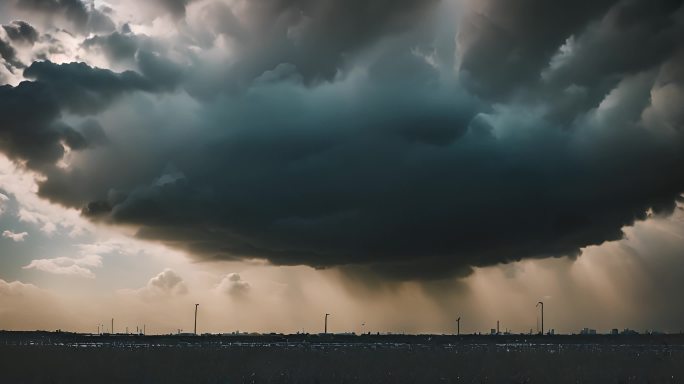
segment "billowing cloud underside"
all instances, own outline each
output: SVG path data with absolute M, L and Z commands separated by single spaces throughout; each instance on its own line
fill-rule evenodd
M 448 2 L 421 0 L 385 1 L 161 1 L 147 6 L 165 10 L 175 33 L 154 35 L 147 21 L 125 19 L 132 2 L 121 1 L 120 9 L 80 7 L 78 0 L 15 1 L 5 7 L 29 18 L 35 14 L 42 28 L 18 21 L 5 26 L 0 52 L 9 71 L 29 80 L 17 85 L 0 87 L 0 150 L 47 176 L 41 185 L 41 195 L 65 205 L 79 207 L 92 219 L 138 226 L 138 236 L 163 241 L 205 259 L 265 258 L 276 264 L 305 264 L 319 267 L 348 265 L 399 278 L 431 278 L 467 274 L 471 268 L 524 258 L 576 254 L 582 247 L 621 237 L 621 228 L 645 217 L 647 211 L 670 213 L 684 187 L 684 12 L 681 1 L 609 0 L 551 3 L 544 0 L 474 0 L 455 6 Z M 105 60 L 109 69 L 81 63 L 23 62 L 25 46 L 46 41 L 45 31 L 61 22 L 72 26 L 73 36 L 81 36 L 78 52 Z M 68 153 L 71 164 L 60 164 Z

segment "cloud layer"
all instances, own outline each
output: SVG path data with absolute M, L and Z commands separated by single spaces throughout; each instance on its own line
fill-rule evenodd
M 72 275 L 92 279 L 96 278 L 93 269 L 102 267 L 102 258 L 98 255 L 85 255 L 76 258 L 66 257 L 60 257 L 49 259 L 39 259 L 33 260 L 27 265 L 22 268 L 27 269 L 34 269 L 53 274 L 62 275 Z
M 0 88 L 0 149 L 14 160 L 46 175 L 39 188 L 42 196 L 82 211 L 90 219 L 135 227 L 140 238 L 160 240 L 205 260 L 259 258 L 283 265 L 348 266 L 399 279 L 427 279 L 469 274 L 472 268 L 523 259 L 577 254 L 581 248 L 622 237 L 622 228 L 646 217 L 647 212 L 670 214 L 684 188 L 684 115 L 680 112 L 684 101 L 684 12 L 681 1 L 580 1 L 558 6 L 535 0 L 516 2 L 485 0 L 460 3 L 412 0 L 394 1 L 158 1 L 169 14 L 140 20 L 126 16 L 136 5 L 125 1 L 112 10 L 89 8 L 76 1 L 15 1 L 16 14 L 43 15 L 50 10 L 55 16 L 33 21 L 44 28 L 36 38 L 27 24 L 7 23 L 8 47 L 3 55 L 6 66 L 17 69 L 18 40 L 37 41 L 53 26 L 65 23 L 82 38 L 75 55 L 110 68 L 79 63 L 33 62 L 23 70 L 24 83 Z M 96 14 L 106 14 L 113 28 L 95 29 L 91 25 Z

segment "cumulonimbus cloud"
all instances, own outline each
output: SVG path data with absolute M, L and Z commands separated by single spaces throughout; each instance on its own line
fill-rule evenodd
M 4 152 L 47 175 L 40 185 L 41 196 L 82 210 L 91 219 L 138 227 L 138 236 L 185 249 L 200 259 L 264 258 L 275 264 L 359 267 L 399 279 L 426 279 L 468 274 L 472 268 L 527 258 L 574 255 L 587 246 L 622 237 L 622 228 L 646 217 L 647 210 L 668 214 L 684 189 L 684 119 L 678 106 L 684 105 L 682 2 L 633 0 L 582 1 L 558 5 L 536 0 L 513 2 L 494 0 L 468 2 L 452 16 L 435 10 L 450 10 L 444 2 L 409 0 L 394 3 L 328 0 L 323 2 L 293 1 L 236 7 L 226 2 L 183 2 L 185 22 L 174 26 L 184 37 L 140 37 L 128 28 L 84 39 L 83 49 L 102 50 L 107 61 L 136 65 L 137 72 L 118 72 L 80 64 L 33 63 L 25 70 L 26 83 L 0 89 L 0 117 Z M 87 117 L 105 139 L 95 148 L 78 122 Z M 74 149 L 71 167 L 55 167 L 67 147 Z M 635 55 L 630 42 L 640 42 L 642 55 Z M 198 14 L 216 17 L 197 23 Z

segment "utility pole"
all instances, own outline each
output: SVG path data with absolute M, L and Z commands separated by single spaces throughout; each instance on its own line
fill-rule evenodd
M 460 323 L 461 317 L 459 317 L 456 319 L 457 325 L 457 335 L 460 335 Z
M 114 332 L 114 318 L 112 318 L 111 321 L 111 333 L 113 336 Z
M 194 329 L 194 334 L 197 335 L 197 312 L 199 304 L 195 304 L 195 312 Z
M 543 336 L 544 332 L 544 303 L 541 301 L 539 301 L 536 306 L 538 307 L 541 306 L 541 333 Z
M 324 334 L 327 334 L 327 326 L 328 316 L 331 314 L 326 313 L 325 316 Z
M 497 320 L 497 324 L 496 333 L 498 336 L 500 332 L 499 329 L 499 320 Z

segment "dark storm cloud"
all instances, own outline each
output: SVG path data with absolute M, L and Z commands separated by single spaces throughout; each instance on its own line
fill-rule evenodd
M 58 121 L 64 112 L 79 115 L 90 115 L 102 110 L 113 101 L 126 93 L 136 91 L 155 91 L 156 85 L 135 72 L 114 73 L 108 70 L 94 68 L 82 63 L 56 64 L 47 61 L 34 63 L 24 71 L 24 76 L 34 81 L 25 81 L 14 87 L 7 85 L 0 87 L 0 132 L 2 149 L 13 158 L 25 160 L 30 168 L 43 170 L 60 159 L 64 153 L 62 142 L 74 150 L 82 149 L 88 146 L 88 138 L 98 145 L 103 142 L 101 129 L 92 123 L 84 124 L 82 133 Z
M 616 5 L 600 21 L 590 24 L 586 30 L 574 36 L 569 44 L 570 51 L 567 56 L 559 58 L 553 72 L 546 81 L 558 86 L 567 86 L 571 84 L 582 86 L 590 86 L 607 77 L 639 72 L 660 64 L 672 56 L 674 51 L 681 48 L 681 42 L 684 37 L 684 26 L 681 19 L 684 15 L 681 8 L 683 1 L 628 1 Z
M 14 68 L 20 69 L 26 67 L 17 57 L 17 53 L 13 46 L 9 43 L 0 38 L 0 56 L 4 61 L 6 66 L 10 71 Z
M 212 63 L 187 49 L 190 68 L 170 59 L 174 52 L 144 46 L 139 37 L 126 33 L 91 38 L 84 45 L 101 48 L 111 60 L 134 60 L 140 71 L 118 74 L 73 63 L 67 66 L 36 63 L 25 71 L 33 81 L 3 91 L 16 100 L 36 86 L 59 95 L 59 104 L 39 107 L 46 111 L 35 125 L 50 133 L 44 147 L 22 142 L 31 152 L 18 158 L 53 153 L 42 161 L 53 162 L 61 156 L 54 143 L 65 141 L 80 149 L 94 141 L 82 126 L 73 130 L 83 138 L 53 123 L 62 111 L 85 115 L 103 112 L 111 101 L 135 90 L 159 92 L 183 87 L 198 98 L 188 104 L 187 95 L 174 95 L 184 102 L 180 104 L 157 104 L 137 94 L 121 102 L 129 103 L 126 112 L 112 112 L 115 123 L 100 137 L 114 136 L 99 151 L 85 151 L 79 163 L 69 170 L 50 169 L 40 194 L 66 205 L 82 208 L 86 216 L 113 223 L 139 226 L 138 235 L 188 250 L 201 259 L 266 258 L 275 264 L 307 264 L 315 267 L 346 266 L 400 279 L 453 277 L 468 274 L 473 268 L 530 257 L 576 255 L 580 248 L 622 237 L 621 227 L 645 218 L 648 208 L 657 213 L 671 213 L 675 200 L 684 191 L 684 148 L 680 1 L 580 1 L 560 4 L 537 1 L 475 1 L 459 28 L 460 57 L 457 61 L 452 33 L 448 38 L 439 37 L 444 25 L 430 26 L 432 1 L 248 1 L 239 15 L 226 5 L 211 3 L 197 5 L 206 31 L 191 31 L 193 44 L 212 44 L 217 34 L 232 39 L 229 63 Z M 130 117 L 130 126 L 120 123 L 116 113 Z M 628 41 L 644 45 L 643 50 L 628 48 Z M 453 74 L 454 60 L 465 86 Z
M 18 9 L 46 14 L 58 15 L 62 15 L 79 28 L 85 28 L 88 21 L 88 12 L 84 3 L 79 0 L 15 0 L 16 6 Z
M 461 70 L 464 77 L 471 89 L 492 98 L 503 98 L 522 85 L 537 80 L 541 71 L 558 48 L 572 34 L 581 32 L 590 22 L 602 16 L 617 0 L 585 0 L 565 2 L 552 2 L 541 0 L 507 1 L 503 0 L 472 1 L 473 5 L 459 28 L 459 42 L 463 51 Z
M 187 153 L 169 157 L 184 176 L 128 190 L 118 202 L 100 201 L 93 211 L 101 214 L 111 209 L 111 220 L 143 226 L 138 235 L 185 248 L 205 258 L 265 257 L 277 264 L 304 264 L 322 267 L 343 264 L 361 265 L 378 273 L 404 279 L 440 277 L 468 273 L 471 267 L 530 257 L 576 254 L 580 247 L 622 237 L 621 227 L 643 217 L 649 207 L 668 213 L 683 188 L 681 139 L 664 141 L 638 124 L 633 116 L 620 113 L 599 133 L 592 131 L 590 117 L 572 135 L 538 118 L 516 121 L 517 109 L 500 117 L 504 122 L 493 122 L 478 113 L 482 106 L 452 88 L 438 92 L 427 79 L 419 82 L 390 70 L 402 60 L 412 64 L 412 74 L 434 72 L 424 61 L 422 69 L 413 56 L 378 61 L 374 77 L 340 104 L 337 95 L 316 94 L 304 97 L 288 77 L 283 83 L 258 87 L 249 94 L 220 104 L 225 111 L 203 110 L 206 119 L 224 127 L 224 135 Z M 643 88 L 627 84 L 624 97 L 642 96 Z M 510 129 L 510 136 L 494 137 L 492 124 Z
M 96 47 L 102 50 L 106 57 L 113 63 L 126 60 L 132 60 L 138 50 L 140 43 L 138 37 L 127 33 L 114 32 L 108 35 L 96 35 L 85 40 L 84 39 L 83 46 L 87 49 L 92 49 Z
M 282 64 L 293 65 L 307 84 L 333 79 L 339 72 L 345 70 L 350 56 L 381 38 L 404 32 L 417 24 L 428 9 L 437 4 L 438 0 L 402 0 L 398 1 L 376 0 L 353 0 L 349 1 L 329 0 L 316 1 L 306 0 L 258 0 L 245 3 L 238 18 L 225 3 L 215 2 L 203 6 L 200 11 L 203 20 L 215 33 L 224 34 L 236 42 L 237 55 L 242 58 L 223 73 L 210 75 L 222 80 L 206 79 L 207 74 L 200 70 L 196 75 L 197 85 L 190 84 L 189 89 L 195 95 L 215 94 L 224 90 L 243 87 L 261 74 Z
M 179 19 L 185 17 L 187 5 L 194 0 L 156 0 L 159 4 L 161 6 L 167 11 L 174 17 Z
M 74 32 L 84 33 L 91 32 L 110 32 L 115 29 L 115 25 L 109 16 L 100 9 L 96 9 L 93 5 L 88 6 L 80 0 L 11 0 L 16 9 L 26 12 L 40 14 L 48 18 L 57 18 L 61 17 L 68 21 L 74 29 Z
M 35 80 L 35 84 L 43 84 L 48 87 L 50 91 L 61 107 L 70 112 L 80 114 L 91 114 L 103 109 L 113 100 L 125 93 L 138 90 L 151 91 L 155 89 L 155 85 L 147 79 L 135 72 L 129 71 L 121 73 L 116 73 L 108 70 L 91 67 L 84 63 L 72 63 L 58 65 L 47 61 L 33 63 L 24 73 L 25 78 Z
M 91 32 L 98 33 L 113 32 L 117 27 L 108 14 L 112 11 L 107 7 L 95 8 L 93 5 L 89 10 L 89 17 L 87 25 L 87 30 Z
M 488 24 L 501 17 L 508 32 L 477 31 L 466 49 L 462 67 L 477 92 L 499 101 L 517 88 L 538 94 L 535 103 L 544 96 L 557 100 L 563 95 L 538 85 L 540 77 L 569 36 L 576 34 L 583 45 L 613 46 L 588 27 L 633 31 L 630 39 L 649 43 L 648 35 L 659 34 L 660 47 L 652 48 L 648 57 L 623 64 L 622 48 L 593 73 L 567 74 L 562 86 L 607 82 L 596 103 L 573 110 L 574 130 L 568 133 L 541 112 L 538 116 L 520 113 L 527 105 L 510 106 L 508 111 L 493 112 L 476 101 L 453 90 L 440 94 L 431 84 L 438 81 L 434 70 L 417 56 L 385 54 L 370 69 L 371 82 L 357 91 L 351 105 L 302 99 L 291 88 L 275 86 L 266 93 L 227 102 L 240 105 L 215 118 L 228 128 L 225 138 L 202 145 L 203 155 L 192 160 L 172 157 L 184 176 L 170 183 L 142 186 L 126 193 L 126 199 L 111 205 L 113 221 L 142 225 L 139 236 L 163 240 L 209 258 L 264 257 L 277 264 L 304 264 L 323 267 L 344 264 L 362 265 L 378 273 L 400 278 L 435 277 L 469 273 L 470 268 L 523 258 L 577 254 L 582 247 L 622 237 L 621 228 L 645 217 L 645 211 L 670 212 L 678 195 L 684 190 L 682 138 L 664 142 L 640 120 L 640 113 L 648 108 L 656 74 L 677 48 L 676 4 L 642 5 L 632 2 L 588 2 L 562 6 L 533 2 L 515 5 L 492 1 Z M 283 75 L 288 67 L 261 75 L 288 83 L 298 78 Z M 331 33 L 330 43 L 338 52 L 351 41 Z M 617 107 L 594 109 L 613 90 Z M 497 137 L 492 131 L 495 125 L 510 133 Z M 373 35 L 374 30 L 359 32 L 358 41 Z M 306 79 L 307 73 L 295 64 L 292 69 Z M 649 17 L 629 20 L 630 11 Z
M 10 24 L 1 26 L 6 32 L 9 38 L 13 41 L 26 44 L 33 44 L 39 39 L 39 34 L 37 30 L 32 26 L 28 23 L 23 21 L 12 21 Z
M 184 75 L 185 69 L 180 65 L 154 52 L 142 50 L 137 53 L 137 63 L 141 73 L 157 86 L 167 90 L 172 90 L 180 83 Z
M 168 50 L 163 43 L 144 35 L 137 35 L 130 33 L 113 32 L 107 35 L 98 35 L 85 39 L 82 46 L 90 50 L 99 49 L 111 63 L 128 62 L 134 62 L 142 74 L 158 86 L 169 90 L 175 88 L 181 81 L 185 74 L 185 68 L 167 58 Z
M 527 257 L 575 254 L 579 247 L 621 237 L 620 227 L 644 216 L 647 208 L 653 205 L 659 211 L 671 210 L 674 199 L 683 189 L 681 147 L 656 142 L 650 135 L 631 129 L 624 133 L 622 149 L 606 150 L 602 147 L 576 148 L 557 132 L 534 131 L 535 136 L 506 140 L 468 135 L 436 147 L 419 138 L 407 139 L 399 122 L 410 121 L 432 105 L 419 104 L 421 95 L 414 99 L 416 110 L 359 97 L 361 102 L 400 113 L 361 118 L 362 105 L 345 112 L 355 126 L 333 124 L 334 107 L 318 112 L 329 128 L 320 133 L 317 119 L 301 125 L 276 124 L 270 130 L 268 121 L 285 121 L 288 111 L 308 110 L 296 102 L 276 99 L 263 106 L 272 112 L 268 119 L 259 117 L 258 111 L 242 105 L 244 117 L 226 122 L 246 126 L 232 137 L 207 145 L 197 164 L 175 161 L 186 177 L 171 183 L 142 187 L 131 192 L 120 204 L 113 204 L 112 220 L 142 225 L 140 236 L 165 241 L 209 258 L 264 257 L 277 264 L 304 264 L 318 266 L 364 264 L 378 272 L 402 278 L 443 276 L 467 272 L 472 265 L 486 265 Z M 439 129 L 463 130 L 472 111 L 461 111 L 461 118 L 455 108 Z M 432 130 L 441 122 L 430 121 Z M 445 105 L 441 113 L 449 114 Z
M 576 1 L 559 4 L 534 0 L 515 2 L 496 0 L 479 1 L 467 21 L 459 28 L 459 39 L 463 53 L 461 71 L 466 83 L 473 92 L 498 100 L 504 100 L 529 88 L 546 88 L 532 90 L 532 96 L 548 97 L 548 92 L 555 92 L 559 98 L 555 113 L 566 120 L 594 105 L 626 74 L 639 72 L 660 64 L 674 53 L 683 37 L 681 0 Z M 563 44 L 566 51 L 559 55 L 559 49 Z
M 681 7 L 682 1 L 665 1 L 643 2 L 629 1 L 615 6 L 601 21 L 591 24 L 583 33 L 573 37 L 567 44 L 569 51 L 552 61 L 552 68 L 548 71 L 544 85 L 548 91 L 563 90 L 573 86 L 576 92 L 565 92 L 562 96 L 562 101 L 551 111 L 552 115 L 568 121 L 577 112 L 597 104 L 605 93 L 626 74 L 632 74 L 656 68 L 675 54 L 684 38 L 684 25 L 681 21 L 684 14 Z

